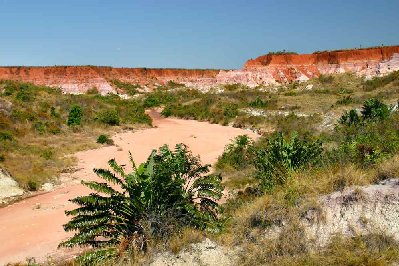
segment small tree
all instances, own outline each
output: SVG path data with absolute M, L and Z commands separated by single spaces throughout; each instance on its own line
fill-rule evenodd
M 103 123 L 113 126 L 121 124 L 120 123 L 120 118 L 117 111 L 113 109 L 109 109 L 101 112 L 98 114 L 97 119 Z
M 86 196 L 81 196 L 70 201 L 80 206 L 72 211 L 67 211 L 66 214 L 73 217 L 71 221 L 64 225 L 65 231 L 76 231 L 74 236 L 59 245 L 64 247 L 89 246 L 99 249 L 84 255 L 79 259 L 81 263 L 88 264 L 114 256 L 124 251 L 122 247 L 145 250 L 149 238 L 168 236 L 180 227 L 189 226 L 200 229 L 204 229 L 213 225 L 217 222 L 219 209 L 217 201 L 221 198 L 223 189 L 220 175 L 205 175 L 209 170 L 209 165 L 202 166 L 198 157 L 194 157 L 184 144 L 178 144 L 173 152 L 166 145 L 152 152 L 146 162 L 137 167 L 130 155 L 131 164 L 133 169 L 132 173 L 126 173 L 124 168 L 117 164 L 115 160 L 110 160 L 109 165 L 112 170 L 94 169 L 95 173 L 107 182 L 82 181 L 83 184 L 96 191 Z M 120 249 L 116 248 L 119 243 Z
M 69 126 L 77 126 L 81 124 L 81 119 L 83 115 L 83 113 L 82 108 L 78 105 L 73 105 L 70 110 L 68 117 L 67 124 Z

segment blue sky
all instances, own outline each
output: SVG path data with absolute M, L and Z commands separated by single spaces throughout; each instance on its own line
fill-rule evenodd
M 241 68 L 246 60 L 270 52 L 284 49 L 301 53 L 310 53 L 314 51 L 364 46 L 387 45 L 399 44 L 399 0 L 336 0 L 332 1 L 322 0 L 271 0 L 267 1 L 237 0 L 130 0 L 0 0 L 0 65 L 103 65 L 125 67 L 224 68 Z

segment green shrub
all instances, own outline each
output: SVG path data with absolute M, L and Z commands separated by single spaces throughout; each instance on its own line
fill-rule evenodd
M 21 101 L 24 102 L 29 102 L 33 101 L 34 97 L 32 93 L 30 92 L 28 88 L 21 88 L 17 93 L 15 97 L 16 97 L 16 99 Z
M 97 119 L 101 122 L 112 126 L 119 125 L 120 123 L 120 118 L 117 111 L 114 109 L 109 109 L 101 112 L 97 115 Z
M 29 192 L 30 191 L 37 191 L 38 189 L 38 184 L 34 181 L 29 181 L 27 184 Z
M 107 135 L 101 134 L 97 139 L 97 143 L 104 144 L 112 145 L 114 144 L 113 140 L 108 137 Z
M 156 107 L 162 104 L 162 100 L 160 100 L 158 96 L 151 94 L 150 95 L 146 97 L 143 104 L 145 108 L 149 108 Z
M 371 99 L 365 100 L 361 113 L 362 115 L 364 120 L 381 119 L 386 119 L 390 114 L 390 110 L 388 106 L 377 99 Z
M 91 181 L 82 181 L 82 184 L 97 192 L 75 198 L 70 201 L 80 206 L 72 211 L 67 211 L 66 214 L 74 217 L 63 227 L 67 231 L 75 231 L 75 235 L 68 240 L 64 241 L 59 245 L 66 247 L 84 246 L 99 247 L 95 251 L 84 254 L 78 259 L 81 264 L 90 265 L 125 252 L 125 249 L 133 249 L 146 250 L 147 241 L 152 238 L 167 238 L 172 233 L 182 227 L 193 227 L 199 229 L 209 228 L 217 224 L 219 207 L 217 202 L 222 196 L 221 176 L 215 175 L 203 175 L 209 172 L 209 165 L 202 166 L 198 157 L 194 157 L 183 144 L 178 144 L 173 152 L 166 145 L 152 152 L 146 162 L 136 167 L 132 159 L 133 172 L 127 174 L 123 167 L 119 165 L 113 159 L 108 162 L 113 171 L 98 169 L 93 170 L 100 177 L 113 185 Z
M 13 140 L 13 137 L 11 133 L 7 132 L 0 132 L 0 141 L 9 141 Z
M 81 124 L 81 120 L 83 115 L 83 111 L 81 107 L 78 105 L 73 105 L 70 110 L 68 116 L 67 125 L 70 126 L 78 126 Z
M 54 154 L 53 155 L 53 151 L 50 149 L 46 149 L 48 150 L 43 151 L 41 155 L 40 156 L 45 159 L 48 160 L 52 159 Z
M 323 150 L 321 140 L 312 141 L 305 139 L 301 140 L 296 133 L 289 140 L 285 139 L 282 133 L 277 133 L 268 140 L 265 148 L 260 148 L 256 149 L 254 163 L 256 170 L 256 178 L 260 180 L 261 187 L 269 191 L 270 191 L 277 185 L 283 185 L 286 181 L 292 171 L 309 166 L 313 165 L 318 162 Z
M 33 124 L 33 128 L 36 132 L 40 134 L 44 134 L 46 132 L 46 128 L 45 123 L 42 122 L 42 121 L 38 121 Z
M 263 108 L 267 106 L 267 102 L 262 100 L 258 95 L 255 100 L 249 103 L 249 106 L 255 108 Z
M 350 110 L 349 112 L 345 112 L 343 116 L 339 119 L 339 123 L 344 125 L 348 125 L 357 124 L 361 122 L 367 122 L 373 120 L 383 120 L 389 117 L 391 113 L 391 109 L 385 104 L 377 99 L 372 98 L 365 101 L 362 108 L 360 117 L 358 113 L 355 109 Z
M 351 96 L 346 96 L 342 98 L 336 102 L 337 104 L 342 105 L 348 105 L 352 103 L 353 102 L 353 98 L 352 100 Z
M 138 93 L 138 89 L 140 88 L 140 85 L 136 84 L 132 84 L 127 82 L 123 82 L 118 80 L 112 80 L 111 83 L 119 89 L 121 89 L 127 94 L 131 96 L 132 96 Z
M 341 124 L 348 125 L 358 124 L 361 120 L 359 116 L 357 111 L 354 109 L 353 109 L 348 112 L 348 111 L 343 114 L 339 120 L 340 125 Z
M 222 155 L 218 159 L 216 166 L 217 169 L 226 169 L 230 168 L 238 170 L 247 167 L 252 163 L 253 151 L 253 144 L 254 144 L 252 139 L 246 135 L 238 135 L 231 143 L 226 146 Z
M 331 155 L 336 160 L 343 162 L 352 162 L 360 164 L 362 166 L 368 166 L 379 162 L 386 157 L 396 153 L 399 149 L 399 114 L 393 112 L 388 118 L 381 120 L 366 120 L 361 123 L 347 123 L 337 127 L 335 132 L 332 138 L 337 141 L 339 146 L 338 149 L 334 150 Z

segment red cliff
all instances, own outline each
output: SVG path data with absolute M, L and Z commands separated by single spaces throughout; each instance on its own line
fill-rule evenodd
M 262 84 L 266 84 L 283 83 L 295 81 L 303 81 L 313 77 L 317 77 L 321 74 L 331 74 L 349 72 L 353 72 L 359 75 L 367 77 L 382 75 L 399 69 L 399 46 L 358 49 L 317 52 L 311 54 L 270 54 L 261 56 L 255 59 L 248 60 L 244 66 L 244 70 L 232 71 L 222 71 L 218 76 L 218 81 L 222 83 L 244 83 L 250 86 L 256 86 Z
M 151 87 L 171 81 L 187 84 L 207 83 L 211 80 L 214 80 L 220 70 L 170 69 L 129 68 L 95 67 L 97 66 L 56 66 L 52 67 L 0 67 L 0 79 L 16 80 L 35 83 L 33 84 L 61 87 L 65 93 L 81 93 L 95 87 L 102 93 L 115 92 L 110 81 L 115 79 L 126 82 Z
M 351 72 L 367 77 L 383 75 L 399 69 L 399 46 L 358 49 L 316 52 L 312 54 L 268 54 L 246 62 L 242 70 L 232 70 L 228 71 L 220 70 L 167 69 L 133 68 L 121 68 L 86 66 L 24 67 L 0 67 L 0 79 L 20 80 L 41 85 L 60 87 L 67 93 L 81 93 L 95 87 L 102 93 L 116 92 L 110 81 L 115 79 L 140 85 L 149 88 L 172 81 L 199 88 L 207 88 L 220 84 L 242 83 L 252 87 L 260 85 L 278 84 L 296 81 L 303 81 L 324 74 Z

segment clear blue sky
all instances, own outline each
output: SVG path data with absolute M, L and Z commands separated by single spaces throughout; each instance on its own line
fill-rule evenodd
M 301 53 L 310 53 L 316 50 L 320 50 L 367 46 L 399 44 L 399 0 L 289 0 L 285 1 L 221 0 L 111 0 L 0 0 L 0 65 L 104 65 L 126 67 L 220 68 L 241 68 L 246 60 L 273 51 L 284 49 Z

